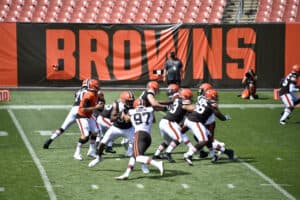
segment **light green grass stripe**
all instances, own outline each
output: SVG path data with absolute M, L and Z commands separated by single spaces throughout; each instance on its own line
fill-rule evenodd
M 40 174 L 45 186 L 50 198 L 50 200 L 57 200 L 56 195 L 53 189 L 49 179 L 44 168 L 41 163 L 39 159 L 29 141 L 22 127 L 14 114 L 12 110 L 9 109 L 8 112 L 19 133 L 22 139 L 32 158 L 40 173 Z
M 13 110 L 22 109 L 30 109 L 28 110 L 35 109 L 70 109 L 71 107 L 71 105 L 2 105 L 4 106 L 0 106 L 0 109 L 15 109 Z M 219 107 L 222 108 L 241 108 L 239 109 L 248 108 L 271 108 L 269 109 L 276 108 L 281 108 L 284 106 L 281 104 L 219 104 Z

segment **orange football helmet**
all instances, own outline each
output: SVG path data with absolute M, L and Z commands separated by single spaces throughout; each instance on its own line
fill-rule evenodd
M 296 64 L 292 66 L 292 72 L 295 73 L 300 73 L 300 68 L 298 64 Z
M 213 89 L 210 89 L 206 91 L 205 94 L 206 99 L 211 100 L 218 100 L 218 95 L 217 91 Z
M 172 97 L 174 94 L 179 92 L 179 86 L 176 84 L 170 84 L 168 87 L 166 92 L 169 98 L 173 98 Z
M 139 98 L 135 100 L 133 104 L 134 109 L 135 108 L 141 106 L 145 106 L 145 103 L 143 99 Z
M 148 81 L 147 88 L 148 89 L 150 89 L 154 91 L 156 95 L 158 93 L 159 89 L 159 83 L 155 81 L 150 81 L 149 83 Z
M 134 93 L 131 91 L 124 91 L 120 93 L 120 95 L 119 99 L 124 103 L 125 103 L 126 106 L 131 108 L 132 106 L 133 108 L 134 99 L 135 101 Z
M 97 92 L 99 89 L 99 81 L 94 79 L 92 79 L 88 81 L 88 90 Z
M 179 96 L 182 98 L 187 100 L 191 100 L 193 96 L 193 93 L 191 89 L 185 88 L 181 90 Z
M 213 89 L 212 85 L 208 83 L 202 83 L 199 87 L 198 93 L 199 97 L 201 95 L 205 95 L 205 92 L 210 89 Z

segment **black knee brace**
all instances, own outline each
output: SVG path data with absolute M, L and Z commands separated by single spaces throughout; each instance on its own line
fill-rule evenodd
M 79 141 L 79 143 L 84 144 L 87 142 L 88 142 L 89 138 L 90 137 L 85 137 L 85 139 L 80 138 Z

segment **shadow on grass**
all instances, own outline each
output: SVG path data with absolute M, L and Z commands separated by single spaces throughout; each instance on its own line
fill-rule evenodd
M 167 169 L 166 171 L 166 168 L 163 176 L 160 176 L 159 171 L 157 170 L 151 170 L 150 174 L 145 174 L 141 176 L 130 178 L 130 176 L 128 180 L 132 180 L 145 179 L 162 179 L 172 177 L 191 175 L 191 173 L 185 171 L 179 170 Z

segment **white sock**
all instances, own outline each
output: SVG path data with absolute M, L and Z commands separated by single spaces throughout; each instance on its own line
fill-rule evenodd
M 283 115 L 281 116 L 280 121 L 282 121 L 286 120 L 289 115 L 290 115 L 291 111 L 290 109 L 286 108 L 285 107 Z
M 82 148 L 82 143 L 78 142 L 77 144 L 75 153 L 78 154 L 80 154 L 81 146 Z

